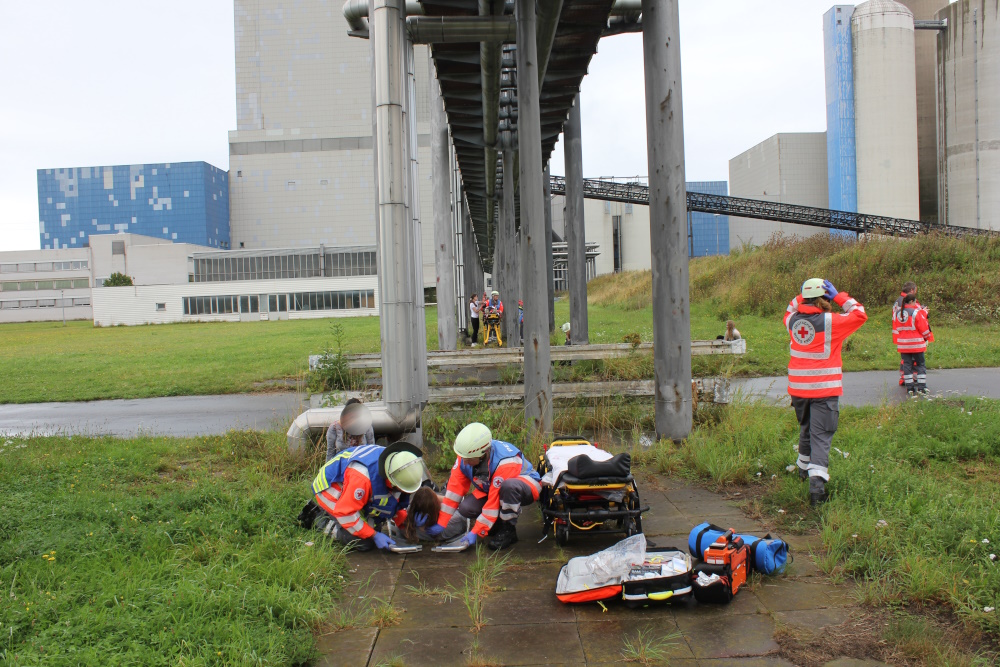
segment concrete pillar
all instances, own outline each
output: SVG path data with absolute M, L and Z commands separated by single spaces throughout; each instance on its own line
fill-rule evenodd
M 548 324 L 547 290 L 543 288 L 546 278 L 546 246 L 551 246 L 551 239 L 546 239 L 542 180 L 544 176 L 541 155 L 541 144 L 538 58 L 537 54 L 535 0 L 515 0 L 517 32 L 518 141 L 521 229 L 521 265 L 523 284 L 529 288 L 524 296 L 525 333 L 524 350 L 525 413 L 528 439 L 552 435 L 552 376 Z
M 655 389 L 655 426 L 658 437 L 679 441 L 690 433 L 692 426 L 691 380 L 691 349 L 688 258 L 686 224 L 686 197 L 682 110 L 682 98 L 678 0 L 642 0 L 643 36 L 651 240 Z
M 422 249 L 422 222 L 419 192 L 419 169 L 416 113 L 416 83 L 414 49 L 405 26 L 405 20 L 402 25 L 406 75 L 405 81 L 406 89 L 404 112 L 406 123 L 407 152 L 409 159 L 409 175 L 406 194 L 412 229 L 411 245 L 413 261 L 412 287 L 413 295 L 413 334 L 410 338 L 413 346 L 413 390 L 412 401 L 421 407 L 429 400 L 429 384 L 427 364 L 427 335 L 424 292 L 424 279 Z M 420 444 L 419 439 L 414 444 Z
M 473 232 L 469 215 L 462 201 L 460 210 L 463 240 L 463 254 L 464 266 L 463 279 L 465 286 L 465 302 L 463 306 L 468 314 L 468 305 L 472 295 L 481 294 L 475 277 L 476 268 L 479 264 Z M 471 336 L 471 322 L 467 333 Z
M 407 154 L 404 106 L 406 98 L 405 29 L 402 0 L 374 0 L 370 27 L 373 59 L 375 116 L 374 157 L 377 167 L 377 207 L 378 271 L 380 279 L 380 325 L 382 360 L 383 398 L 390 416 L 401 422 L 413 406 L 414 378 L 413 347 L 411 337 L 402 333 L 414 331 L 414 323 L 413 261 L 414 229 L 405 198 L 410 167 Z
M 430 81 L 430 113 L 431 173 L 435 250 L 437 318 L 438 346 L 439 350 L 455 350 L 457 343 L 456 287 L 454 277 L 455 253 L 451 214 L 451 190 L 449 181 L 450 173 L 447 120 L 432 58 L 429 65 Z
M 546 244 L 546 276 L 548 312 L 548 322 L 549 332 L 554 331 L 555 327 L 554 300 L 554 276 L 552 242 L 552 218 L 550 184 L 550 165 L 546 163 L 543 174 L 543 198 Z
M 574 344 L 589 344 L 589 330 L 587 304 L 587 271 L 582 156 L 582 125 L 579 93 L 564 125 L 564 143 L 566 178 L 566 194 L 565 235 L 568 256 L 567 276 L 570 310 L 571 339 Z
M 496 246 L 498 262 L 494 263 L 494 289 L 498 290 L 505 307 L 501 329 L 505 345 L 516 345 L 514 338 L 516 315 L 517 287 L 518 282 L 516 275 L 518 263 L 515 256 L 516 250 L 516 202 L 515 183 L 516 153 L 511 150 L 505 150 L 502 155 L 503 174 L 502 179 L 501 209 L 497 227 Z

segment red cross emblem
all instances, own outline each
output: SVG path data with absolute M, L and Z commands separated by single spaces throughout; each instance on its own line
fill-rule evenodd
M 815 339 L 815 328 L 809 320 L 804 319 L 797 323 L 791 332 L 793 340 L 800 345 L 809 345 Z

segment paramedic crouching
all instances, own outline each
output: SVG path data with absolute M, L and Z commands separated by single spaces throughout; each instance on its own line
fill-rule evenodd
M 454 448 L 458 457 L 452 469 L 437 524 L 426 531 L 431 536 L 437 536 L 444 541 L 450 541 L 465 532 L 462 540 L 471 546 L 489 535 L 488 547 L 499 550 L 510 546 L 518 541 L 515 525 L 523 507 L 537 501 L 541 488 L 539 475 L 513 444 L 493 439 L 490 429 L 482 423 L 472 423 L 463 428 L 456 438 Z M 471 530 L 467 530 L 467 522 L 474 519 L 475 523 Z
M 841 349 L 844 341 L 865 323 L 867 317 L 864 307 L 845 292 L 840 292 L 827 280 L 816 278 L 804 281 L 800 294 L 791 301 L 783 319 L 790 337 L 790 360 L 788 366 L 788 391 L 800 427 L 798 465 L 800 478 L 809 480 L 810 503 L 815 506 L 827 500 L 826 483 L 829 479 L 828 464 L 832 438 L 837 429 L 839 414 L 839 396 L 843 395 Z M 831 303 L 839 305 L 844 313 L 833 314 Z

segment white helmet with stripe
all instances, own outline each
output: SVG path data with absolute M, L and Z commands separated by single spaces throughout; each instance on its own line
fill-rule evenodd
M 459 457 L 466 459 L 474 459 L 483 456 L 489 448 L 492 441 L 492 435 L 490 429 L 484 424 L 477 422 L 473 422 L 462 429 L 455 439 L 454 450 Z
M 819 278 L 807 279 L 802 285 L 801 290 L 801 298 L 808 299 L 824 296 L 826 292 L 824 285 L 824 279 Z

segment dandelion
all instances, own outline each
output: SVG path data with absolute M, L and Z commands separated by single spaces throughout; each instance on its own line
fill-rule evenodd
M 995 562 L 997 559 L 998 558 L 996 554 L 991 553 L 990 555 L 989 553 L 989 558 L 990 560 Z
M 888 526 L 888 524 L 885 520 L 881 519 L 876 523 L 876 528 L 884 528 Z

